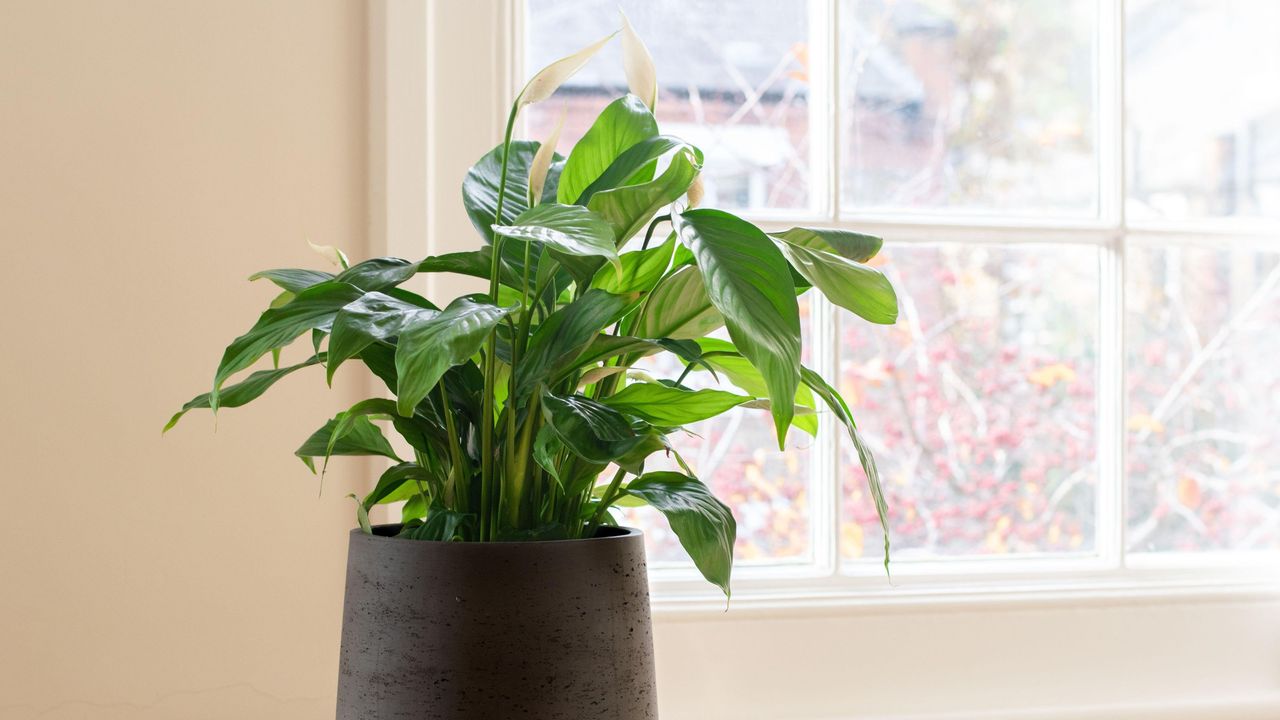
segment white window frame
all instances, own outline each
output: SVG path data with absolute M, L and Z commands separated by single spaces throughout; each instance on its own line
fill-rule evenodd
M 1232 243 L 1264 243 L 1277 234 L 1273 224 L 1234 220 L 1174 224 L 1130 221 L 1124 215 L 1123 8 L 1117 0 L 1098 0 L 1100 11 L 1100 68 L 1097 100 L 1100 204 L 1098 219 L 961 219 L 924 214 L 841 213 L 839 163 L 821 161 L 830 170 L 811 180 L 818 212 L 743 213 L 766 229 L 782 229 L 798 223 L 847 228 L 882 235 L 890 245 L 920 242 L 955 242 L 1007 244 L 1062 243 L 1100 250 L 1098 433 L 1097 535 L 1094 556 L 1034 556 L 894 561 L 891 583 L 877 562 L 840 563 L 838 545 L 839 509 L 838 442 L 832 423 L 824 423 L 811 450 L 810 509 L 813 557 L 809 563 L 743 564 L 734 569 L 734 610 L 825 610 L 834 607 L 989 602 L 1111 602 L 1118 598 L 1270 598 L 1280 591 L 1280 557 L 1270 552 L 1173 554 L 1125 553 L 1123 303 L 1125 244 L 1132 237 L 1172 244 L 1201 244 L 1229 237 Z M 421 237 L 428 237 L 427 254 L 468 248 L 475 237 L 457 201 L 458 183 L 467 166 L 500 139 L 509 104 L 527 70 L 523 66 L 523 0 L 485 0 L 463 3 L 375 0 L 370 7 L 370 234 L 373 247 L 408 258 L 423 255 Z M 722 612 L 724 599 L 690 569 L 652 567 L 654 609 L 660 613 Z M 812 67 L 828 69 L 814 86 L 826 95 L 813 100 L 813 153 L 839 158 L 838 62 Z M 836 369 L 836 313 L 823 298 L 814 297 L 816 370 L 830 377 Z M 835 49 L 840 7 L 832 0 L 805 0 L 810 8 L 814 59 Z M 434 276 L 423 281 L 426 292 L 451 295 L 468 282 Z

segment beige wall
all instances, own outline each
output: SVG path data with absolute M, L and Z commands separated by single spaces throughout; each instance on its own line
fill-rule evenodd
M 243 281 L 255 269 L 315 263 L 304 241 L 340 244 L 356 256 L 365 255 L 365 8 L 359 0 L 6 0 L 0 3 L 0 235 L 3 264 L 0 367 L 0 719 L 317 718 L 332 714 L 345 540 L 341 531 L 352 523 L 352 502 L 342 498 L 359 465 L 339 464 L 319 500 L 316 481 L 289 451 L 360 388 L 359 373 L 340 379 L 333 394 L 314 393 L 322 378 L 294 376 L 254 407 L 222 413 L 217 434 L 207 413 L 191 417 L 162 440 L 159 428 L 180 403 L 207 387 L 222 346 L 251 323 L 273 292 Z
M 369 254 L 368 225 L 402 255 L 420 254 L 415 235 L 431 232 L 438 253 L 472 241 L 456 197 L 461 170 L 496 141 L 500 111 L 429 123 L 430 167 L 413 127 L 430 119 L 415 62 L 423 35 L 409 22 L 374 54 L 416 107 L 366 124 L 365 3 L 360 0 L 0 0 L 0 239 L 3 243 L 0 332 L 0 720 L 286 720 L 332 717 L 345 547 L 352 507 L 343 497 L 363 468 L 337 459 L 324 496 L 289 449 L 363 389 L 360 372 L 341 373 L 334 394 L 318 393 L 319 373 L 289 379 L 252 407 L 224 412 L 216 435 L 208 413 L 192 416 L 162 440 L 158 429 L 181 401 L 206 388 L 222 346 L 248 325 L 273 292 L 242 282 L 255 269 L 316 263 L 304 240 L 341 245 L 357 257 Z M 1276 718 L 1280 653 L 1280 602 L 1264 599 L 826 611 L 781 617 L 737 610 L 708 617 L 659 616 L 656 635 L 663 718 L 838 718 L 859 714 L 970 718 Z M 465 78 L 438 66 L 428 79 L 454 105 L 503 106 L 499 45 L 480 53 L 466 33 L 444 33 L 431 57 L 473 53 Z M 496 27 L 503 0 L 434 4 L 437 27 Z M 436 201 L 387 192 L 389 178 Z M 427 6 L 396 0 L 397 13 L 422 14 Z M 1049 706 L 1060 709 L 1005 715 L 992 710 Z M 364 188 L 370 175 L 377 208 L 371 219 Z

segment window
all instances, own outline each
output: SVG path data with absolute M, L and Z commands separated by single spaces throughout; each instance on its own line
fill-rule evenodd
M 763 225 L 823 224 L 877 233 L 887 239 L 878 263 L 898 288 L 902 316 L 891 328 L 852 322 L 817 297 L 804 306 L 815 367 L 839 383 L 877 456 L 889 496 L 898 582 L 928 583 L 954 574 L 1132 583 L 1163 568 L 1222 568 L 1280 548 L 1280 450 L 1273 424 L 1280 411 L 1280 166 L 1279 3 L 1228 0 L 888 0 L 526 0 L 519 24 L 524 67 L 539 68 L 615 28 L 619 4 L 651 48 L 662 84 L 656 113 L 664 129 L 705 149 L 707 203 L 744 214 Z M 813 437 L 793 431 L 787 454 L 770 450 L 768 418 L 744 411 L 705 424 L 683 449 L 702 476 L 734 508 L 740 524 L 737 577 L 744 586 L 851 589 L 883 586 L 879 531 L 858 464 L 829 422 Z M 615 46 L 526 116 L 526 136 L 545 139 L 563 108 L 568 111 L 561 150 L 572 145 L 604 104 L 627 88 Z M 666 529 L 640 508 L 629 519 L 649 529 L 652 557 L 675 589 L 683 576 Z

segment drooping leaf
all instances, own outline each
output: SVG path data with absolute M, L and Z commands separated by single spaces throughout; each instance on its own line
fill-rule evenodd
M 596 180 L 624 151 L 642 141 L 658 134 L 657 123 L 648 107 L 637 96 L 627 95 L 610 103 L 600 114 L 592 125 L 570 152 L 560 177 L 556 199 L 559 204 L 578 204 L 584 190 Z
M 570 55 L 555 61 L 542 69 L 532 77 L 517 97 L 516 106 L 520 107 L 542 101 L 551 96 L 558 87 L 575 74 L 606 44 L 618 33 L 616 31 Z
M 777 245 L 794 269 L 820 291 L 833 303 L 848 310 L 873 323 L 892 324 L 896 321 L 898 312 L 896 294 L 889 280 L 878 270 L 835 254 L 790 244 L 784 241 L 777 241 Z
M 493 231 L 506 237 L 543 244 L 561 254 L 578 257 L 596 257 L 605 258 L 621 272 L 621 267 L 614 241 L 612 229 L 608 222 L 581 206 L 553 204 L 543 204 L 524 212 L 510 225 L 495 225 Z
M 613 461 L 617 466 L 632 474 L 637 475 L 642 473 L 645 460 L 656 452 L 663 452 L 667 454 L 676 456 L 682 467 L 684 466 L 683 462 L 675 452 L 667 436 L 657 429 L 651 428 L 642 432 L 642 441 L 626 453 Z
M 634 29 L 625 14 L 619 8 L 619 13 L 623 22 L 622 35 L 622 44 L 624 63 L 624 70 L 631 93 L 639 97 L 651 111 L 655 107 L 658 88 L 656 71 L 652 57 L 647 48 Z
M 736 523 L 729 508 L 717 499 L 706 486 L 697 479 L 673 472 L 656 472 L 646 474 L 631 481 L 626 487 L 626 493 L 642 499 L 666 517 L 673 531 L 703 576 L 729 596 L 734 544 L 736 537 Z
M 329 447 L 335 425 L 339 422 L 338 418 L 331 419 L 325 425 L 310 436 L 294 453 L 314 472 L 315 468 L 312 459 L 328 455 L 349 456 L 381 456 L 400 461 L 393 449 L 379 428 L 366 417 L 361 417 L 349 425 L 347 432 L 340 437 Z
M 372 398 L 358 402 L 347 410 L 334 417 L 335 422 L 330 431 L 330 435 L 324 456 L 326 466 L 333 449 L 340 440 L 351 432 L 356 423 L 371 416 L 381 415 L 388 418 L 395 409 L 394 401 L 384 398 Z
M 516 394 L 523 396 L 545 381 L 552 372 L 562 369 L 566 364 L 575 360 L 603 329 L 617 320 L 630 301 L 628 297 L 609 293 L 602 290 L 590 290 L 578 299 L 551 314 L 534 332 L 516 370 Z
M 793 416 L 793 400 L 799 379 L 801 345 L 799 311 L 787 262 L 770 238 L 755 226 L 723 211 L 699 209 L 673 215 L 673 222 L 681 239 L 695 256 L 710 300 L 724 317 L 726 327 L 738 351 L 757 368 L 765 379 L 780 448 Z
M 416 321 L 405 327 L 400 334 L 395 355 L 395 364 L 397 376 L 397 406 L 400 416 L 410 416 L 415 406 L 430 392 L 448 368 L 464 362 L 479 351 L 491 331 L 514 308 L 502 308 L 466 297 L 462 297 L 455 300 L 439 314 L 430 318 Z
M 573 453 L 591 462 L 606 463 L 624 455 L 642 441 L 643 436 L 637 433 L 625 417 L 612 408 L 580 395 L 564 397 L 543 393 L 542 405 L 545 418 L 560 441 Z
M 715 389 L 685 390 L 657 383 L 633 383 L 611 396 L 604 398 L 602 402 L 624 413 L 636 416 L 661 427 L 675 427 L 704 420 L 721 414 L 753 398 Z
M 233 374 L 250 366 L 269 351 L 286 345 L 308 330 L 319 329 L 328 330 L 338 310 L 364 294 L 353 285 L 334 281 L 327 281 L 302 290 L 292 301 L 282 307 L 265 311 L 250 330 L 232 342 L 226 349 L 216 372 L 209 405 L 215 412 L 219 406 L 219 392 L 224 382 Z
M 716 338 L 703 338 L 697 341 L 700 347 L 699 364 L 711 372 L 723 374 L 731 383 L 750 395 L 759 397 L 768 395 L 768 388 L 763 376 L 730 342 Z M 795 415 L 792 420 L 792 425 L 814 437 L 818 429 L 818 418 L 812 411 L 815 405 L 814 395 L 807 385 L 802 383 L 797 386 L 794 398 Z
M 400 258 L 388 257 L 380 257 L 366 260 L 350 267 L 337 275 L 333 280 L 348 283 L 366 291 L 379 291 L 398 285 L 410 278 L 418 272 L 418 264 Z
M 878 237 L 841 229 L 796 227 L 783 232 L 771 233 L 771 236 L 785 241 L 793 245 L 823 252 L 834 253 L 846 259 L 858 262 L 866 262 L 876 255 L 882 247 L 883 241 Z
M 674 202 L 684 195 L 701 168 L 701 158 L 693 149 L 686 148 L 675 152 L 667 168 L 660 176 L 649 182 L 594 193 L 587 204 L 589 208 L 607 220 L 614 228 L 616 241 L 619 246 L 645 227 L 658 211 Z
M 884 565 L 887 573 L 890 559 L 890 541 L 887 504 L 884 497 L 877 467 L 870 451 L 859 433 L 849 408 L 843 397 L 818 374 L 807 368 L 802 368 L 802 381 L 821 397 L 836 417 L 845 427 L 859 457 L 860 464 L 864 471 L 882 529 L 884 542 Z
M 324 360 L 323 356 L 314 356 L 303 362 L 290 366 L 254 372 L 241 382 L 225 388 L 221 391 L 220 406 L 226 408 L 240 407 L 258 398 L 280 379 L 300 369 L 318 364 Z M 172 429 L 187 412 L 193 409 L 210 408 L 210 393 L 204 393 L 187 402 L 181 409 L 171 417 L 164 427 L 162 433 Z
M 621 273 L 607 272 L 600 272 L 593 278 L 591 286 L 615 294 L 651 291 L 667 270 L 676 244 L 674 234 L 667 241 L 656 247 L 624 253 L 620 255 Z
M 724 317 L 712 303 L 705 286 L 702 274 L 696 266 L 686 266 L 665 278 L 655 287 L 636 316 L 636 324 L 628 331 L 635 336 L 649 338 L 664 337 L 682 339 L 690 339 L 702 337 L 724 325 Z
M 345 306 L 337 314 L 331 327 L 327 368 L 327 380 L 331 384 L 334 373 L 343 362 L 357 355 L 370 344 L 397 336 L 408 325 L 422 322 L 439 314 L 436 310 L 424 308 L 380 292 L 369 292 L 357 300 Z
M 314 285 L 334 279 L 333 273 L 304 269 L 293 269 L 285 268 L 260 271 L 250 276 L 249 280 L 267 279 L 286 291 L 296 294 Z

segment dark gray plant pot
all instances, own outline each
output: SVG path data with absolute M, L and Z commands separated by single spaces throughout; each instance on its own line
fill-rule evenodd
M 631 529 L 603 528 L 599 537 L 584 540 L 484 543 L 414 541 L 353 531 L 350 537 L 337 704 L 337 720 L 427 720 L 580 719 L 638 720 L 658 717 L 645 556 L 641 532 Z M 380 526 L 375 532 L 392 533 L 396 526 Z

